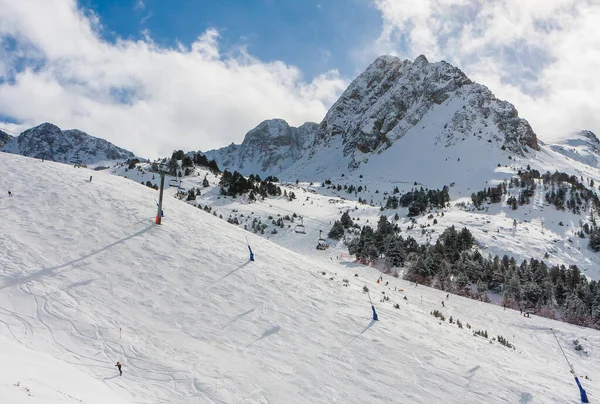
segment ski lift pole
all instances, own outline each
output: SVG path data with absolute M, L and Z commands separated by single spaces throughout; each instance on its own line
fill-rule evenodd
M 371 306 L 373 314 L 373 319 L 374 321 L 378 321 L 378 316 L 374 306 L 371 299 L 369 290 L 367 286 L 365 285 L 363 288 L 363 290 L 367 293 Z
M 579 390 L 580 394 L 580 398 L 582 403 L 589 403 L 589 401 L 586 393 L 578 379 L 578 378 L 575 373 L 573 367 L 569 361 L 553 329 L 551 327 L 551 330 L 560 349 L 566 361 L 570 368 L 571 373 L 573 374 L 574 378 Z
M 161 171 L 160 175 L 161 179 L 160 184 L 160 188 L 158 205 L 158 209 L 155 222 L 158 226 L 159 225 L 161 224 L 162 214 L 162 209 L 163 193 L 164 189 L 165 173 Z

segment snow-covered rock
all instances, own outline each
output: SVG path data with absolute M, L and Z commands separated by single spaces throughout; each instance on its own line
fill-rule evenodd
M 21 133 L 18 137 L 10 138 L 2 148 L 1 151 L 65 163 L 75 163 L 92 164 L 100 161 L 115 160 L 123 160 L 135 157 L 133 153 L 118 147 L 103 139 L 97 138 L 77 129 L 67 130 L 62 130 L 58 127 L 50 123 L 44 123 Z

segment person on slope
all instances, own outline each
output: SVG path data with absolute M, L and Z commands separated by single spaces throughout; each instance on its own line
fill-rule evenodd
M 122 372 L 121 368 L 122 364 L 121 366 L 120 362 L 116 362 L 118 363 L 115 365 L 118 369 L 120 373 L 120 376 L 122 376 Z
M 7 196 L 12 197 L 12 193 L 9 189 L 8 194 L 9 195 Z

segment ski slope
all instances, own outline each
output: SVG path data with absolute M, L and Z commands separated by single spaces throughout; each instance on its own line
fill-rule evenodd
M 93 377 L 67 363 L 30 349 L 16 342 L 4 337 L 0 337 L 0 353 L 3 365 L 0 369 L 0 403 L 61 404 L 92 403 L 102 404 L 108 402 L 116 404 L 125 404 L 130 403 L 111 390 L 104 381 L 118 376 L 108 376 L 104 380 Z
M 118 176 L 0 153 L 0 334 L 7 344 L 20 345 L 14 361 L 26 378 L 35 371 L 35 386 L 62 391 L 86 403 L 105 402 L 150 403 L 381 403 L 400 402 L 429 403 L 578 403 L 578 390 L 549 328 L 553 328 L 592 401 L 600 395 L 600 332 L 538 317 L 524 318 L 518 312 L 452 295 L 390 277 L 378 285 L 379 270 L 312 254 L 298 254 L 171 197 L 165 197 L 163 226 L 154 225 L 156 191 Z M 17 381 L 13 373 L 3 368 L 0 374 L 2 400 Z M 367 285 L 381 321 L 372 321 L 369 299 L 362 289 Z M 85 380 L 96 395 L 91 398 L 76 395 Z M 513 350 L 490 340 L 501 334 L 516 346 Z M 449 315 L 465 324 L 463 330 L 448 322 Z M 257 259 L 249 263 L 246 237 Z M 487 330 L 490 339 L 472 335 L 474 330 Z M 443 322 L 429 313 L 439 309 L 447 318 Z M 123 377 L 117 377 L 116 361 L 123 363 Z M 588 353 L 572 348 L 576 338 Z M 80 383 L 58 384 L 71 376 Z M 56 403 L 49 395 L 39 403 Z M 44 371 L 45 360 L 56 362 Z M 9 188 L 15 196 L 6 197 Z

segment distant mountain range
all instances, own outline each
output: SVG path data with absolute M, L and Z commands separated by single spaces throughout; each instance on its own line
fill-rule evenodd
M 117 146 L 103 139 L 97 138 L 77 129 L 67 130 L 62 130 L 58 127 L 50 123 L 44 123 L 25 131 L 15 138 L 0 131 L 0 151 L 48 160 L 66 163 L 92 164 L 106 161 L 123 160 L 136 157 L 133 153 Z

